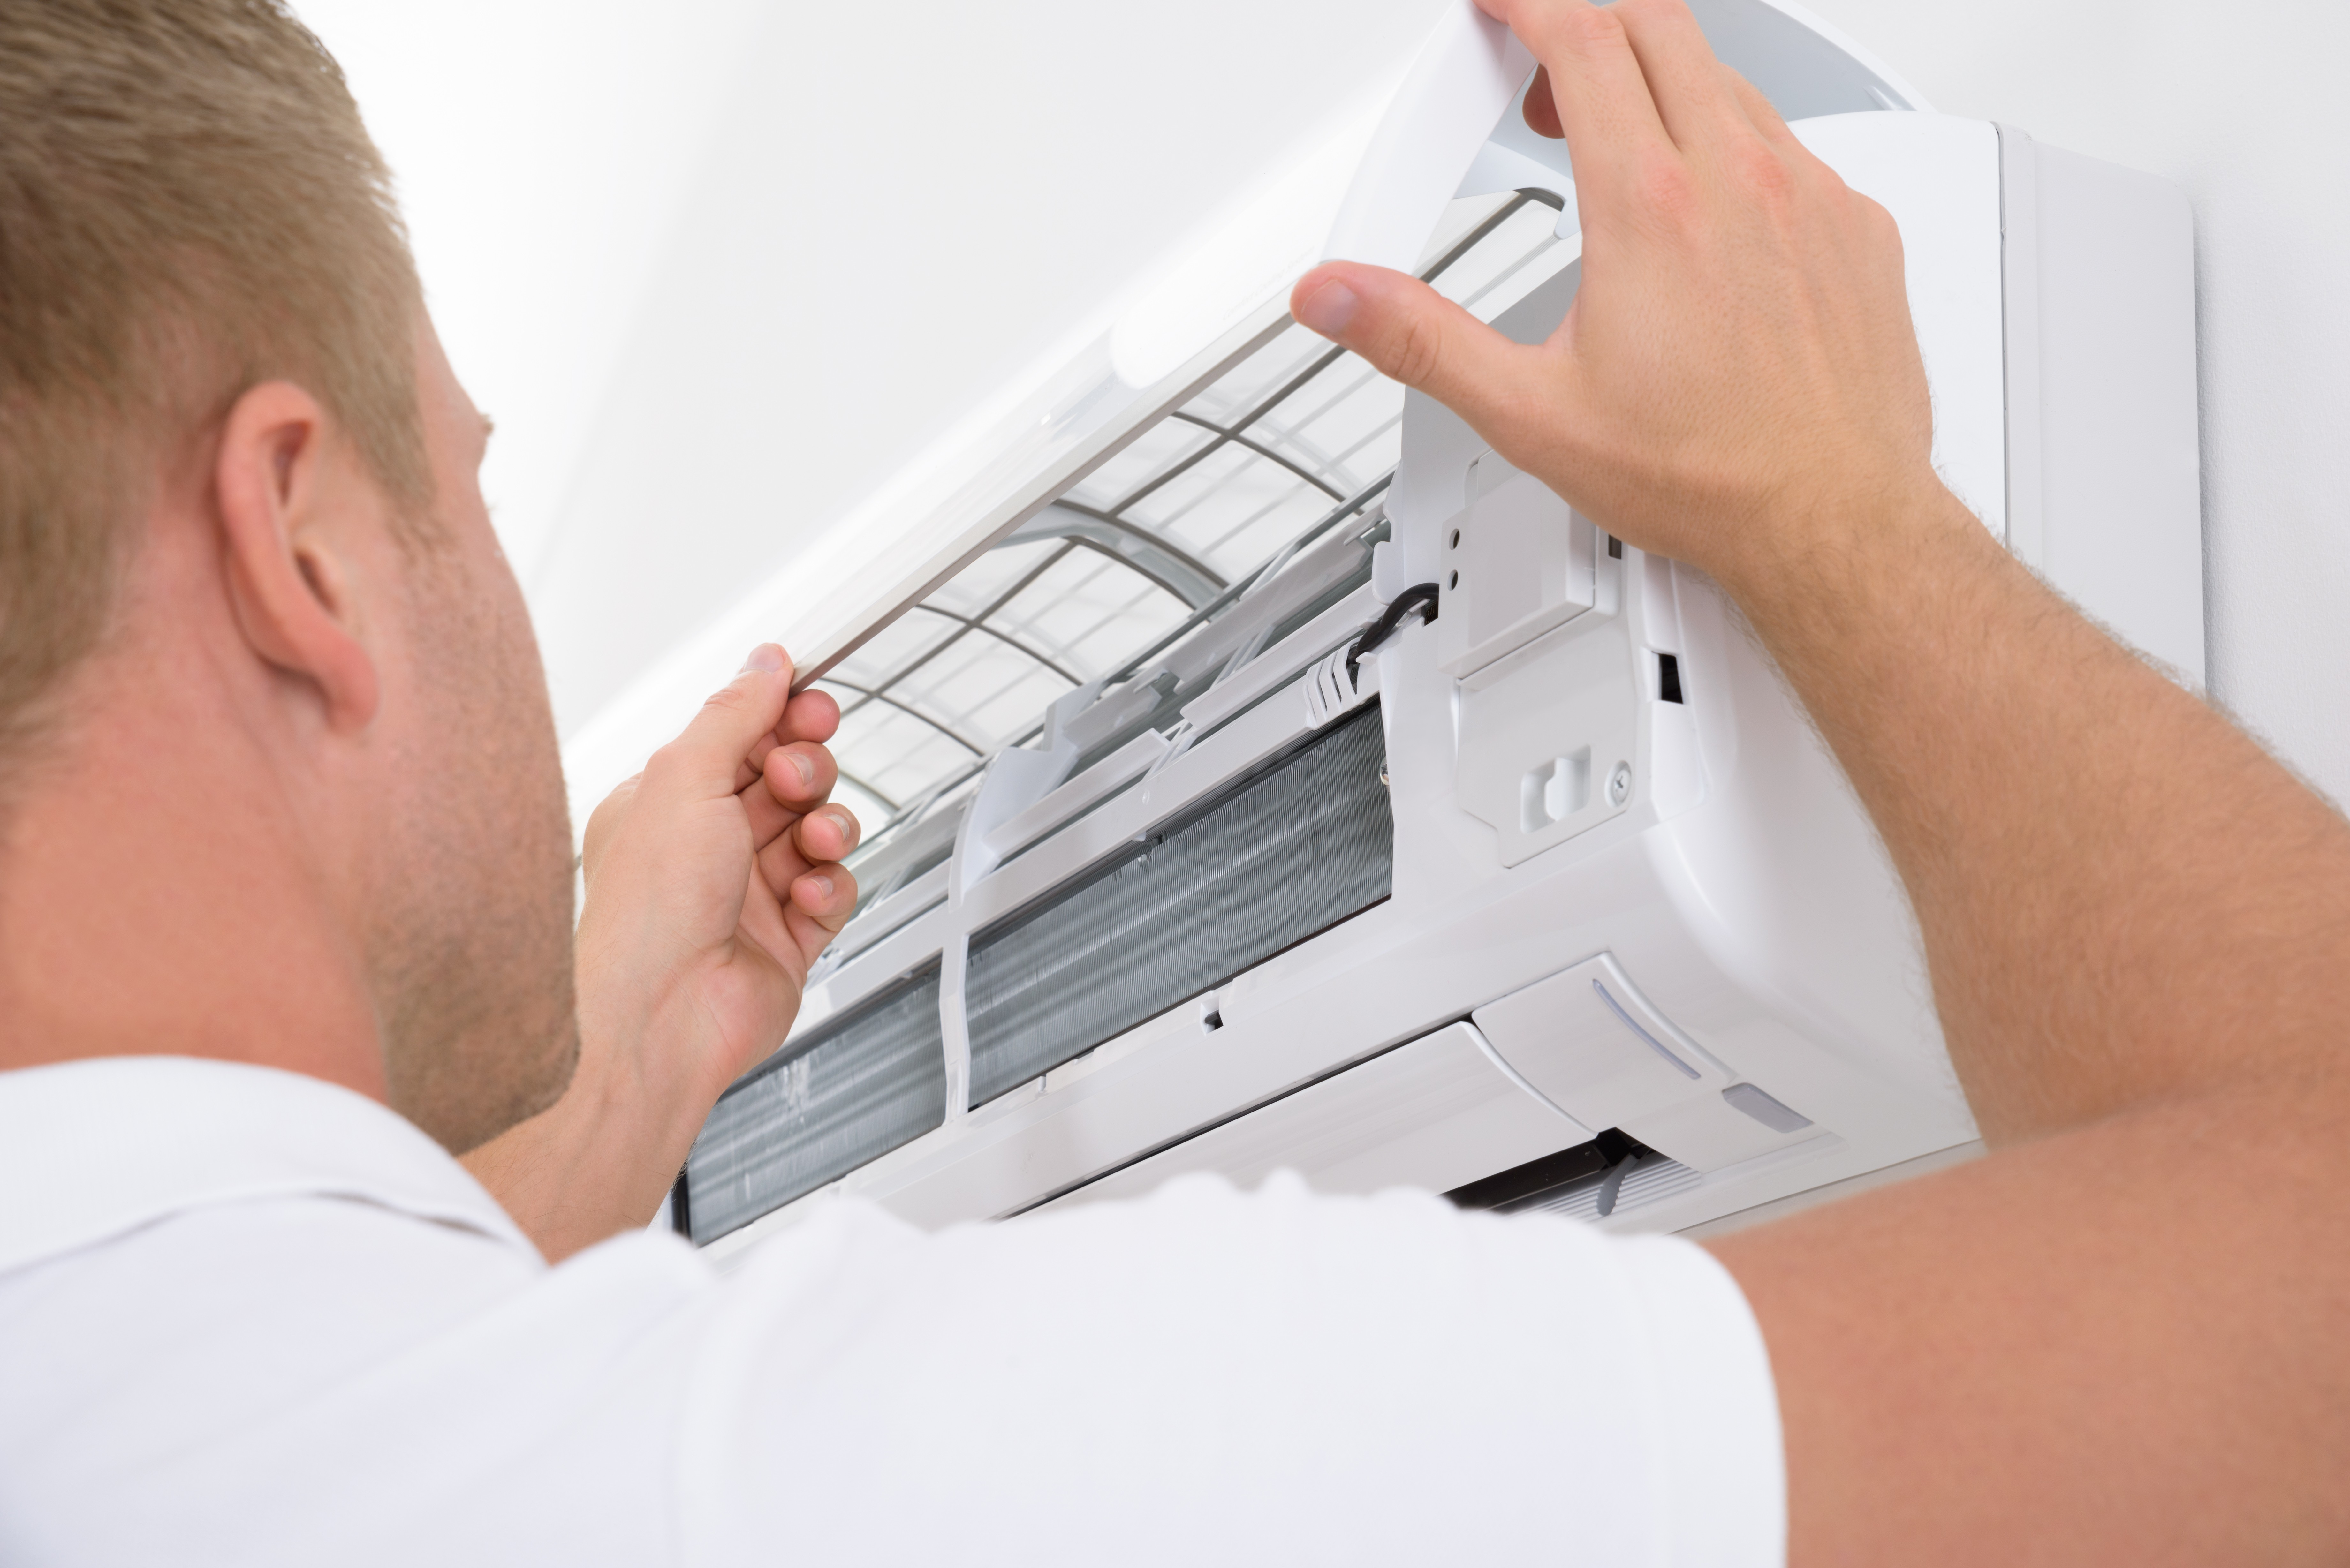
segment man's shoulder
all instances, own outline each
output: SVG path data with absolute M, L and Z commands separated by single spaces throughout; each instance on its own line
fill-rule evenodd
M 632 1493 L 592 1512 L 606 1552 L 575 1531 L 564 1552 L 575 1561 L 660 1561 L 660 1438 L 671 1428 L 710 1274 L 673 1237 L 623 1235 L 551 1270 L 455 1160 L 392 1113 L 358 1096 L 295 1075 L 171 1058 L 124 1059 L 0 1074 L 0 1541 L 38 1561 L 345 1562 L 361 1539 L 378 1542 L 366 1560 L 445 1560 L 451 1541 L 491 1542 L 526 1503 L 545 1513 L 576 1474 Z
M 389 1108 L 349 1090 L 304 1075 L 245 1064 L 160 1054 L 96 1058 L 0 1073 L 0 1273 L 103 1243 L 197 1209 L 308 1197 L 341 1199 L 468 1231 L 536 1258 L 536 1251 L 485 1190 L 436 1143 Z

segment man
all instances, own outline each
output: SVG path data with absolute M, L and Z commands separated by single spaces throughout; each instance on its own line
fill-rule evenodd
M 718 1091 L 785 1033 L 808 962 L 852 905 L 853 819 L 827 804 L 831 711 L 770 646 L 589 823 L 587 901 L 569 955 L 567 833 L 539 668 L 473 478 L 485 432 L 435 346 L 371 150 L 328 59 L 268 0 L 18 0 L 0 15 L 0 1560 L 32 1563 L 879 1561 L 2339 1562 L 2350 1552 L 2350 826 L 2205 705 L 2120 650 L 1996 547 L 1937 481 L 1896 233 L 1712 58 L 1680 0 L 1486 0 L 1544 63 L 1533 117 L 1569 140 L 1586 239 L 1581 296 L 1548 346 L 1516 348 L 1400 275 L 1336 263 L 1300 282 L 1296 317 L 1441 400 L 1616 535 L 1709 570 L 1738 600 L 1868 803 L 1916 906 L 1952 1057 L 1994 1153 L 1976 1163 L 1700 1248 L 1453 1212 L 1426 1197 L 1339 1201 L 1180 1183 L 1149 1202 L 925 1236 L 845 1203 L 768 1243 L 723 1284 L 681 1242 L 640 1230 Z

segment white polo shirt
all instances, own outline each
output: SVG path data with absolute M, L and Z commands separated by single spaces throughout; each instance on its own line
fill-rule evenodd
M 674 1236 L 629 1233 L 551 1268 L 466 1171 L 408 1122 L 347 1090 L 272 1069 L 155 1056 L 0 1073 L 0 1563 L 10 1564 L 1776 1564 L 1783 1559 L 1783 1479 L 1773 1390 L 1760 1334 L 1734 1282 L 1700 1248 L 1671 1239 L 1616 1240 L 1562 1220 L 1466 1215 L 1422 1194 L 1320 1199 L 1285 1178 L 1250 1196 L 1195 1177 L 1145 1200 L 924 1234 L 867 1205 L 841 1201 L 764 1244 L 723 1279 Z

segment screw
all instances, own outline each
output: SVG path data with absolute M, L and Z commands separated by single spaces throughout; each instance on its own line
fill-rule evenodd
M 1619 763 L 1611 774 L 1607 786 L 1607 797 L 1612 805 L 1622 806 L 1627 800 L 1632 787 L 1632 772 L 1628 763 Z

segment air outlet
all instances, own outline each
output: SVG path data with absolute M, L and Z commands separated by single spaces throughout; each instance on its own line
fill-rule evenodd
M 1619 1216 L 1700 1185 L 1704 1174 L 1660 1155 L 1650 1154 L 1631 1163 L 1622 1174 L 1610 1212 Z M 1512 1212 L 1545 1212 L 1590 1223 L 1603 1218 L 1600 1208 L 1605 1182 L 1604 1177 L 1554 1192 L 1518 1206 Z
M 973 1106 L 984 1103 L 1388 897 L 1392 883 L 1393 821 L 1380 772 L 1386 753 L 1376 704 L 1249 779 L 1188 819 L 972 939 L 965 989 Z
M 692 1241 L 703 1245 L 941 1126 L 945 1116 L 945 1073 L 940 1019 L 940 973 L 935 962 L 797 1041 L 731 1087 L 714 1107 L 688 1159 L 689 1222 Z
M 1609 1127 L 1592 1141 L 1548 1155 L 1444 1194 L 1457 1207 L 1509 1213 L 1547 1212 L 1589 1222 L 1629 1210 L 1699 1185 L 1703 1174 L 1670 1159 L 1617 1129 Z

